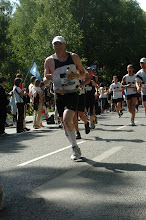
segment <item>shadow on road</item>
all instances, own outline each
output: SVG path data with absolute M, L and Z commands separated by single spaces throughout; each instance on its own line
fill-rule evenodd
M 123 139 L 125 138 L 117 139 L 112 139 L 114 138 L 110 139 L 105 139 L 107 138 L 103 139 L 105 138 L 95 137 L 96 142 L 97 141 L 100 141 L 113 142 L 113 141 L 118 142 L 128 142 L 139 143 L 143 143 L 146 141 L 139 139 Z
M 25 148 L 30 147 L 25 145 L 21 142 L 26 141 L 32 141 L 33 139 L 42 138 L 48 134 L 52 132 L 56 132 L 55 127 L 52 128 L 48 129 L 34 130 L 27 132 L 19 134 L 11 134 L 7 136 L 1 137 L 0 140 L 0 146 L 3 146 L 0 149 L 0 153 L 16 153 Z
M 129 176 L 120 175 L 122 171 L 146 171 L 146 167 L 139 164 L 135 164 L 97 163 L 86 158 L 82 158 L 82 162 L 90 164 L 95 168 L 105 168 L 106 170 L 90 169 L 82 172 L 76 177 L 71 182 L 67 189 L 72 192 L 78 192 L 78 190 L 86 196 L 84 197 L 89 199 L 87 203 L 83 198 L 79 196 L 79 202 L 71 193 L 71 198 L 67 197 L 62 201 L 60 200 L 56 201 L 46 200 L 42 198 L 33 196 L 31 191 L 41 185 L 71 170 L 70 169 L 49 167 L 30 167 L 13 169 L 6 172 L 2 172 L 0 182 L 5 193 L 5 200 L 4 204 L 5 208 L 0 214 L 0 219 L 5 220 L 66 220 L 83 219 L 108 220 L 106 219 L 116 220 L 121 218 L 131 220 L 135 219 L 144 209 L 142 202 L 134 205 L 128 201 L 127 203 L 121 203 L 120 199 L 115 203 L 110 200 L 104 202 L 101 200 L 93 200 L 91 196 L 96 195 L 101 199 L 102 195 L 108 198 L 115 196 L 121 196 L 121 187 L 123 190 L 122 196 L 126 195 L 127 191 L 123 191 L 129 186 L 132 187 L 133 183 L 133 179 Z M 58 181 L 58 191 L 63 187 Z M 66 187 L 67 180 L 64 178 L 64 184 Z M 136 212 L 137 208 L 140 213 Z M 78 170 L 78 167 L 74 168 Z M 82 181 L 80 183 L 80 177 Z M 130 212 L 132 208 L 133 212 Z M 110 170 L 114 172 L 109 172 Z
M 106 163 L 96 162 L 92 160 L 88 159 L 84 157 L 81 158 L 83 159 L 79 162 L 84 162 L 89 164 L 95 167 L 103 167 L 107 169 L 107 170 L 111 170 L 115 172 L 126 171 L 146 171 L 146 166 L 140 165 L 142 164 L 138 164 L 122 163 Z

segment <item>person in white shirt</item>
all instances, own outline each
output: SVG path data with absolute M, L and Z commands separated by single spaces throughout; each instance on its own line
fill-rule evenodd
M 14 83 L 13 92 L 15 100 L 15 101 L 17 108 L 18 113 L 17 126 L 17 133 L 20 133 L 25 131 L 23 126 L 24 114 L 24 105 L 23 96 L 27 96 L 27 93 L 22 91 L 19 86 L 21 83 L 21 79 L 19 78 L 15 78 Z
M 125 75 L 122 80 L 121 85 L 122 83 L 122 88 L 126 89 L 126 101 L 128 109 L 128 110 L 131 114 L 131 125 L 134 126 L 135 126 L 134 120 L 135 118 L 135 111 L 137 100 L 137 94 L 136 83 L 135 78 L 136 80 L 136 75 L 133 73 L 134 69 L 132 64 L 129 64 L 127 67 L 128 74 Z
M 105 87 L 101 82 L 99 90 L 99 98 L 101 105 L 101 113 L 103 113 L 107 108 L 107 96 L 108 92 L 106 91 Z
M 32 93 L 34 86 L 36 78 L 35 76 L 32 76 L 30 80 L 29 91 L 30 102 L 32 103 L 33 101 Z
M 40 128 L 40 122 L 42 113 L 43 99 L 43 95 L 42 95 L 40 86 L 41 82 L 37 79 L 35 81 L 35 85 L 33 89 L 33 93 L 34 105 L 34 128 L 36 129 Z
M 113 90 L 113 97 L 112 101 L 115 106 L 117 112 L 120 118 L 123 114 L 121 107 L 121 104 L 123 99 L 122 98 L 122 91 L 121 84 L 122 83 L 118 82 L 118 78 L 115 74 L 115 76 L 113 76 L 113 82 L 110 86 L 109 92 L 112 92 Z
M 141 68 L 136 74 L 136 83 L 137 89 L 140 93 L 141 90 L 142 103 L 145 110 L 145 116 L 146 114 L 146 58 L 141 58 L 140 60 L 140 64 Z

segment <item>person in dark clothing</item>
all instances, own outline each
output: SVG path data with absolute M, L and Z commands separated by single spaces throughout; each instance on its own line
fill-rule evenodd
M 5 130 L 5 125 L 7 112 L 7 108 L 6 110 L 8 103 L 9 105 L 8 95 L 4 87 L 4 86 L 6 82 L 7 81 L 5 77 L 1 76 L 0 79 L 0 136 L 2 136 L 6 135 Z
M 19 133 L 27 131 L 28 130 L 25 130 L 23 126 L 24 114 L 24 105 L 23 96 L 27 96 L 27 93 L 22 91 L 19 86 L 21 82 L 21 79 L 19 78 L 15 78 L 14 83 L 13 91 L 15 99 L 15 101 L 17 108 L 18 115 L 17 124 L 17 133 Z

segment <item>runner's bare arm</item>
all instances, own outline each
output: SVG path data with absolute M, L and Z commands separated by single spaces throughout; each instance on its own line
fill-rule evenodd
M 112 88 L 111 86 L 109 89 L 109 93 L 111 93 L 113 89 Z
M 125 78 L 126 77 L 123 77 L 121 82 L 121 86 L 122 88 L 125 87 L 125 81 L 126 83 Z
M 85 71 L 81 62 L 81 60 L 79 56 L 77 54 L 73 53 L 72 54 L 72 58 L 76 66 L 76 68 L 78 71 L 79 76 L 78 74 L 76 78 L 80 79 L 84 79 L 85 77 Z
M 94 80 L 91 80 L 93 87 L 94 85 L 97 90 L 99 87 L 97 83 L 96 84 Z
M 90 83 L 91 79 L 88 73 L 85 72 L 85 78 L 83 80 L 83 85 L 85 85 L 89 83 Z
M 136 87 L 139 93 L 141 90 L 142 82 L 137 82 L 136 80 Z
M 42 79 L 46 82 L 50 81 L 51 79 L 52 81 L 52 61 L 51 57 L 47 57 L 49 58 L 46 58 L 44 65 L 44 79 Z

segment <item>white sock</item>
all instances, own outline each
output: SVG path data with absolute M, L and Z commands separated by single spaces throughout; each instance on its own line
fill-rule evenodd
M 71 140 L 68 134 L 66 129 L 64 127 L 65 134 L 70 143 L 71 143 Z
M 66 131 L 68 135 L 67 137 L 71 144 L 72 144 L 72 148 L 73 146 L 77 146 L 76 138 L 75 129 L 74 129 L 71 131 L 66 130 Z

